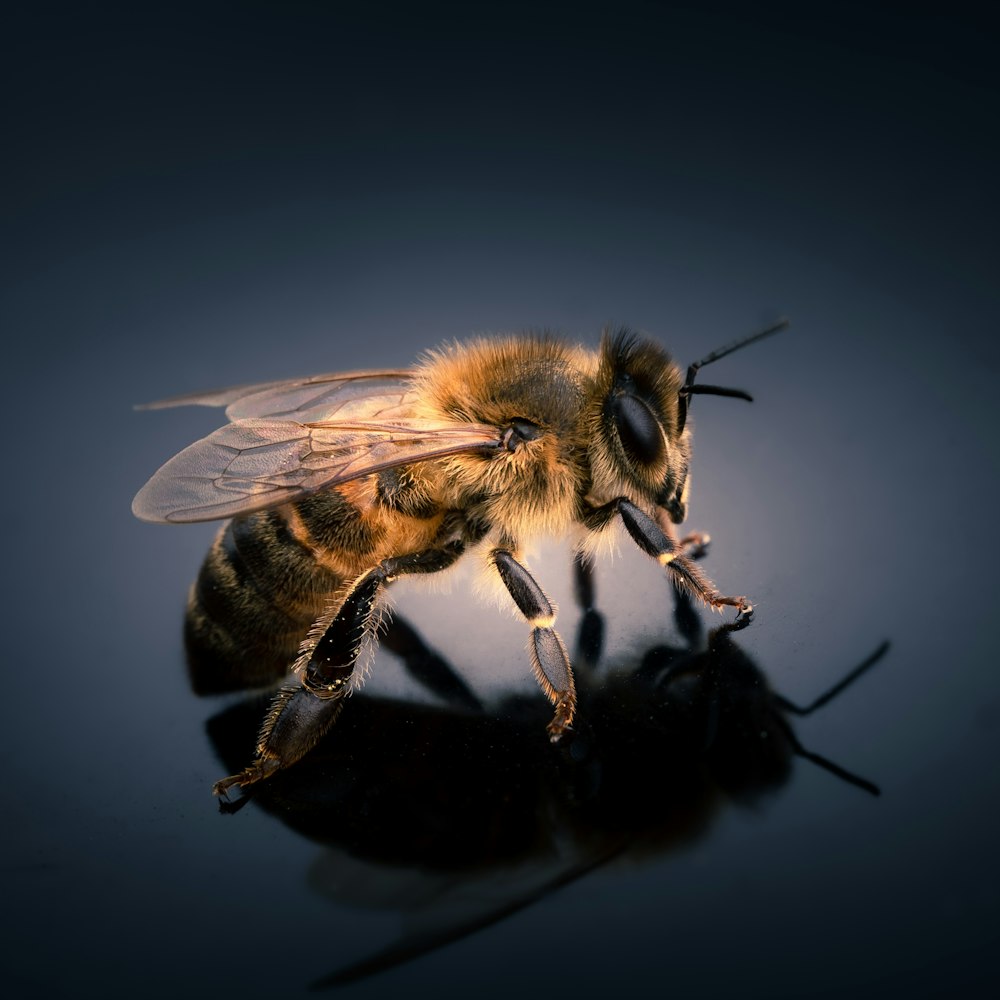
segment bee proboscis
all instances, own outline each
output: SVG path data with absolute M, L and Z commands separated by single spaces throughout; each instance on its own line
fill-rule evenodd
M 444 571 L 471 550 L 478 550 L 529 627 L 529 650 L 535 679 L 555 710 L 547 733 L 556 742 L 571 728 L 577 703 L 572 666 L 555 626 L 556 609 L 523 561 L 525 543 L 548 536 L 573 538 L 583 592 L 600 536 L 620 517 L 630 537 L 680 585 L 713 609 L 736 608 L 738 618 L 753 614 L 747 598 L 722 595 L 689 557 L 708 536 L 677 538 L 673 527 L 686 517 L 691 449 L 690 398 L 697 393 L 751 398 L 743 391 L 695 383 L 698 369 L 787 326 L 785 320 L 706 356 L 683 373 L 660 346 L 627 330 L 607 331 L 597 352 L 545 334 L 474 340 L 432 352 L 414 369 L 343 373 L 242 387 L 169 400 L 153 406 L 193 404 L 225 406 L 230 423 L 180 452 L 154 475 L 133 501 L 133 512 L 144 521 L 178 523 L 226 519 L 190 594 L 186 623 L 188 656 L 212 664 L 197 674 L 203 693 L 276 683 L 290 672 L 294 680 L 278 689 L 261 731 L 256 758 L 244 771 L 215 783 L 216 795 L 253 784 L 300 759 L 336 721 L 347 694 L 360 684 L 359 658 L 374 645 L 382 589 L 398 576 Z

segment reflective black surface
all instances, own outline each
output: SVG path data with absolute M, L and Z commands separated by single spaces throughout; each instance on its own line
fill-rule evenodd
M 596 672 L 602 625 L 597 612 L 589 611 L 577 650 L 579 721 L 555 748 L 542 735 L 549 711 L 540 698 L 509 697 L 487 711 L 468 708 L 466 695 L 442 705 L 419 706 L 408 700 L 361 697 L 341 725 L 299 765 L 279 774 L 225 809 L 236 813 L 251 801 L 304 836 L 329 848 L 310 868 L 314 888 L 342 903 L 400 910 L 405 921 L 398 937 L 377 951 L 318 980 L 313 987 L 345 985 L 428 954 L 511 915 L 609 864 L 648 864 L 702 839 L 725 807 L 753 805 L 788 781 L 793 757 L 802 757 L 871 795 L 880 795 L 878 786 L 803 747 L 787 716 L 808 715 L 834 698 L 880 661 L 889 647 L 884 643 L 811 706 L 796 707 L 771 690 L 765 677 L 731 638 L 748 620 L 716 626 L 706 640 L 689 603 L 678 595 L 682 643 L 654 645 L 605 677 Z M 211 741 L 233 771 L 253 748 L 267 698 L 230 707 L 209 722 Z M 417 639 L 410 626 L 398 618 L 386 638 L 394 646 L 399 629 L 409 634 L 407 667 L 448 677 L 452 669 Z
M 398 946 L 407 960 L 343 986 L 360 997 L 428 989 L 440 996 L 634 993 L 651 983 L 691 996 L 989 995 L 997 987 L 1000 700 L 994 620 L 998 304 L 994 36 L 960 12 L 900 18 L 847 9 L 812 23 L 791 12 L 670 11 L 655 5 L 578 8 L 337 12 L 321 4 L 50 8 L 7 23 L 4 219 L 6 661 L 3 989 L 10 996 L 226 994 L 293 997 Z M 604 323 L 628 323 L 659 338 L 683 365 L 785 313 L 793 329 L 713 365 L 711 381 L 750 390 L 756 402 L 695 397 L 693 482 L 687 525 L 714 538 L 704 566 L 723 590 L 753 598 L 755 621 L 727 639 L 757 674 L 718 671 L 716 691 L 753 720 L 764 685 L 806 705 L 889 640 L 880 663 L 816 714 L 789 723 L 805 748 L 882 787 L 878 799 L 789 752 L 789 743 L 744 796 L 711 760 L 718 734 L 702 711 L 686 720 L 628 703 L 646 688 L 621 676 L 685 646 L 661 572 L 627 542 L 597 569 L 596 590 L 606 632 L 581 764 L 544 744 L 544 712 L 528 672 L 523 624 L 475 596 L 471 570 L 442 595 L 402 580 L 392 594 L 399 611 L 483 703 L 447 709 L 384 651 L 369 684 L 315 758 L 234 815 L 219 814 L 210 783 L 245 759 L 256 707 L 191 694 L 180 645 L 182 604 L 214 528 L 145 526 L 130 517 L 130 498 L 164 459 L 217 424 L 215 411 L 132 412 L 133 403 L 211 387 L 326 370 L 408 365 L 425 347 L 472 333 L 546 327 L 595 345 Z M 566 552 L 546 544 L 530 564 L 554 600 L 568 641 L 581 629 Z M 720 619 L 701 613 L 700 657 Z

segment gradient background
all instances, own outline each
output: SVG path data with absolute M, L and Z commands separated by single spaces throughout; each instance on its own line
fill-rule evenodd
M 12 996 L 199 994 L 223 987 L 249 997 L 297 995 L 312 980 L 392 939 L 394 913 L 361 913 L 320 897 L 305 877 L 318 849 L 254 807 L 220 818 L 207 789 L 222 772 L 203 727 L 218 705 L 193 698 L 186 685 L 179 629 L 184 596 L 214 529 L 143 526 L 128 511 L 132 495 L 163 460 L 218 423 L 211 411 L 132 412 L 132 403 L 203 388 L 337 369 L 407 365 L 424 347 L 472 333 L 548 327 L 595 345 L 604 323 L 624 322 L 655 335 L 684 363 L 784 313 L 794 330 L 720 363 L 709 380 L 750 388 L 758 402 L 699 399 L 690 523 L 715 538 L 707 567 L 724 591 L 750 593 L 760 613 L 738 640 L 786 696 L 807 702 L 887 637 L 893 650 L 873 674 L 798 729 L 805 743 L 884 786 L 877 801 L 802 763 L 791 784 L 757 811 L 725 810 L 697 846 L 625 871 L 600 871 L 478 935 L 354 988 L 359 998 L 427 988 L 439 996 L 633 993 L 655 983 L 681 996 L 763 996 L 986 995 L 997 987 L 1000 692 L 996 653 L 998 274 L 996 35 L 957 5 L 898 17 L 850 3 L 796 10 L 636 4 L 417 6 L 247 2 L 242 4 L 38 5 L 34 14 L 4 15 L 3 327 L 6 357 L 4 835 L 3 993 Z M 399 604 L 477 684 L 523 682 L 523 626 L 466 601 L 400 592 Z M 660 634 L 666 589 L 640 557 L 626 550 L 599 577 L 611 653 Z M 563 607 L 564 635 L 577 623 L 560 554 L 533 565 Z M 496 661 L 475 668 L 472 642 L 453 627 L 456 613 L 496 639 Z M 392 687 L 399 668 L 386 656 L 375 682 Z

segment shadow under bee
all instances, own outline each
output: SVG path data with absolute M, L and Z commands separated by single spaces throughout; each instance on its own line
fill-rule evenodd
M 569 738 L 555 748 L 544 735 L 545 701 L 537 697 L 510 697 L 486 710 L 446 662 L 405 621 L 395 621 L 384 644 L 401 656 L 410 673 L 442 698 L 442 705 L 423 705 L 400 699 L 359 695 L 333 731 L 295 767 L 278 773 L 251 793 L 257 805 L 299 833 L 328 848 L 311 870 L 314 888 L 339 902 L 399 909 L 407 925 L 397 942 L 312 984 L 317 988 L 341 985 L 393 967 L 487 927 L 616 858 L 661 856 L 700 837 L 726 803 L 750 804 L 788 782 L 795 756 L 806 758 L 845 781 L 877 796 L 877 786 L 802 746 L 788 719 L 822 707 L 885 655 L 886 642 L 811 705 L 799 707 L 772 691 L 762 671 L 734 641 L 742 622 L 719 625 L 705 637 L 688 598 L 680 594 L 674 616 L 684 644 L 652 646 L 621 670 L 599 677 L 594 669 L 581 669 L 579 695 L 587 707 Z M 267 706 L 261 701 L 239 703 L 209 720 L 209 736 L 227 767 L 245 758 Z M 582 619 L 575 662 L 595 664 L 599 656 L 603 620 L 592 608 Z

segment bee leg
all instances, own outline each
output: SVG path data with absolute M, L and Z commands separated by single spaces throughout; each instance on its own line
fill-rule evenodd
M 674 597 L 674 621 L 676 628 L 690 649 L 694 649 L 700 641 L 703 633 L 702 621 L 693 604 L 691 591 L 673 577 L 671 580 Z M 676 543 L 681 555 L 691 560 L 703 558 L 707 553 L 711 537 L 706 533 L 695 532 L 689 534 Z M 664 515 L 661 519 L 658 511 L 656 520 L 666 536 L 670 539 L 672 527 Z M 749 624 L 749 616 L 738 616 L 738 621 Z
M 213 794 L 226 798 L 230 789 L 237 786 L 241 789 L 265 779 L 303 757 L 333 725 L 340 713 L 355 665 L 368 634 L 378 591 L 385 578 L 379 566 L 358 579 L 309 653 L 304 653 L 295 666 L 301 683 L 282 687 L 273 699 L 259 734 L 254 762 L 242 772 L 218 781 L 213 787 Z M 323 618 L 314 629 L 322 628 Z
M 216 782 L 213 793 L 225 797 L 233 786 L 243 788 L 265 779 L 303 757 L 334 724 L 342 708 L 358 657 L 372 637 L 375 621 L 375 607 L 382 586 L 397 576 L 409 573 L 433 572 L 446 568 L 462 554 L 465 546 L 460 542 L 452 542 L 442 547 L 387 559 L 357 579 L 332 618 L 324 615 L 313 629 L 317 638 L 313 646 L 301 655 L 295 669 L 301 684 L 282 687 L 274 698 L 259 735 L 254 762 L 242 772 Z
M 531 641 L 531 654 L 533 670 L 537 681 L 543 692 L 555 708 L 555 715 L 547 727 L 551 742 L 557 742 L 571 726 L 576 706 L 576 696 L 573 674 L 565 647 L 559 635 L 552 627 L 556 614 L 555 609 L 528 570 L 506 549 L 494 549 L 491 554 L 491 560 L 513 600 L 528 623 L 532 626 Z
M 704 532 L 692 532 L 680 539 L 676 544 L 681 551 L 681 554 L 690 559 L 702 559 L 707 555 L 711 541 L 711 536 Z M 673 525 L 664 509 L 659 507 L 655 513 L 655 520 L 665 534 L 673 538 Z
M 319 699 L 301 685 L 281 687 L 272 702 L 259 733 L 254 762 L 242 772 L 215 782 L 212 793 L 228 801 L 229 790 L 235 786 L 242 789 L 269 777 L 277 771 L 305 755 L 334 724 L 344 704 L 344 699 Z
M 382 587 L 401 575 L 439 572 L 451 565 L 464 553 L 464 542 L 454 541 L 444 546 L 386 559 L 357 580 L 306 659 L 303 655 L 295 668 L 303 685 L 320 698 L 339 697 L 351 677 L 357 659 L 373 634 L 375 605 Z
M 622 498 L 617 501 L 618 511 L 628 532 L 639 547 L 654 558 L 672 574 L 675 583 L 696 595 L 713 609 L 719 610 L 727 606 L 737 608 L 737 617 L 749 618 L 752 614 L 752 604 L 744 597 L 730 597 L 721 594 L 695 564 L 679 550 L 679 545 L 658 525 L 656 521 L 627 499 Z
M 737 608 L 737 619 L 749 619 L 753 612 L 752 604 L 744 596 L 734 597 L 722 595 L 696 565 L 679 549 L 679 543 L 652 518 L 626 498 L 622 497 L 609 503 L 592 509 L 585 517 L 585 524 L 592 528 L 602 527 L 616 512 L 620 515 L 629 534 L 640 548 L 666 568 L 677 585 L 695 595 L 715 610 L 731 607 Z

